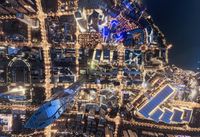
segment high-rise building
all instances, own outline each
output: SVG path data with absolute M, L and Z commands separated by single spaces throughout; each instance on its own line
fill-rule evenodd
M 0 3 L 0 15 L 9 15 L 7 14 L 11 15 L 11 14 L 15 15 L 17 13 L 32 14 L 34 14 L 36 11 L 36 6 L 34 0 L 1 0 Z

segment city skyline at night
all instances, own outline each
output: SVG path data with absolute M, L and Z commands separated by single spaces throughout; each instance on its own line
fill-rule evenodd
M 0 136 L 5 137 L 178 137 L 182 136 L 193 137 L 199 137 L 200 131 L 199 117 L 200 113 L 200 79 L 199 40 L 200 19 L 197 13 L 200 9 L 196 0 L 185 2 L 166 0 L 85 0 L 1 0 L 0 5 Z

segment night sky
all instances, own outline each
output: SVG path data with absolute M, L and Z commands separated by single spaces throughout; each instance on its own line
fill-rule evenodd
M 152 17 L 153 18 L 155 23 L 165 35 L 167 42 L 172 44 L 174 46 L 173 47 L 170 51 L 170 64 L 174 64 L 179 67 L 181 67 L 185 69 L 191 69 L 195 70 L 197 67 L 197 61 L 200 60 L 200 0 L 144 0 L 144 4 L 146 5 L 148 12 Z

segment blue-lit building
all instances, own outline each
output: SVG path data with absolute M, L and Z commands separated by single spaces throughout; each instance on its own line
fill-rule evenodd
M 83 83 L 85 79 L 83 78 L 76 82 L 66 89 L 60 91 L 54 94 L 51 98 L 47 100 L 45 104 L 44 104 L 36 111 L 35 112 L 26 123 L 24 128 L 40 129 L 44 128 L 51 124 L 56 120 L 66 111 L 67 107 L 69 108 L 74 99 L 74 97 L 79 90 Z
M 139 110 L 138 113 L 147 119 L 150 119 L 157 123 L 162 122 L 168 124 L 174 124 L 185 123 L 189 123 L 191 119 L 192 114 L 192 110 L 191 109 L 177 108 L 173 107 L 171 108 L 167 108 L 163 106 L 162 105 L 172 96 L 175 91 L 171 86 L 167 85 L 162 89 L 154 96 L 153 95 L 152 99 L 148 100 L 147 103 L 142 106 Z
M 151 112 L 153 111 L 167 100 L 175 91 L 168 85 L 166 86 L 151 99 L 152 100 L 146 101 L 148 102 L 144 105 L 142 107 L 138 112 L 144 116 L 144 117 L 149 118 Z

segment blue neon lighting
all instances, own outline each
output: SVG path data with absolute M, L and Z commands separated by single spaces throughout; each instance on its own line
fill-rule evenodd
M 115 20 L 112 20 L 110 25 L 111 27 L 116 26 L 119 24 L 119 21 Z
M 133 8 L 131 4 L 133 4 L 127 0 L 124 0 L 123 3 L 127 9 L 132 10 L 133 10 Z
M 116 34 L 113 36 L 115 40 L 116 41 L 118 41 L 116 42 L 120 41 L 124 39 L 124 33 L 120 33 Z
M 103 38 L 104 37 L 105 37 L 109 36 L 110 32 L 109 28 L 106 26 L 102 29 Z

